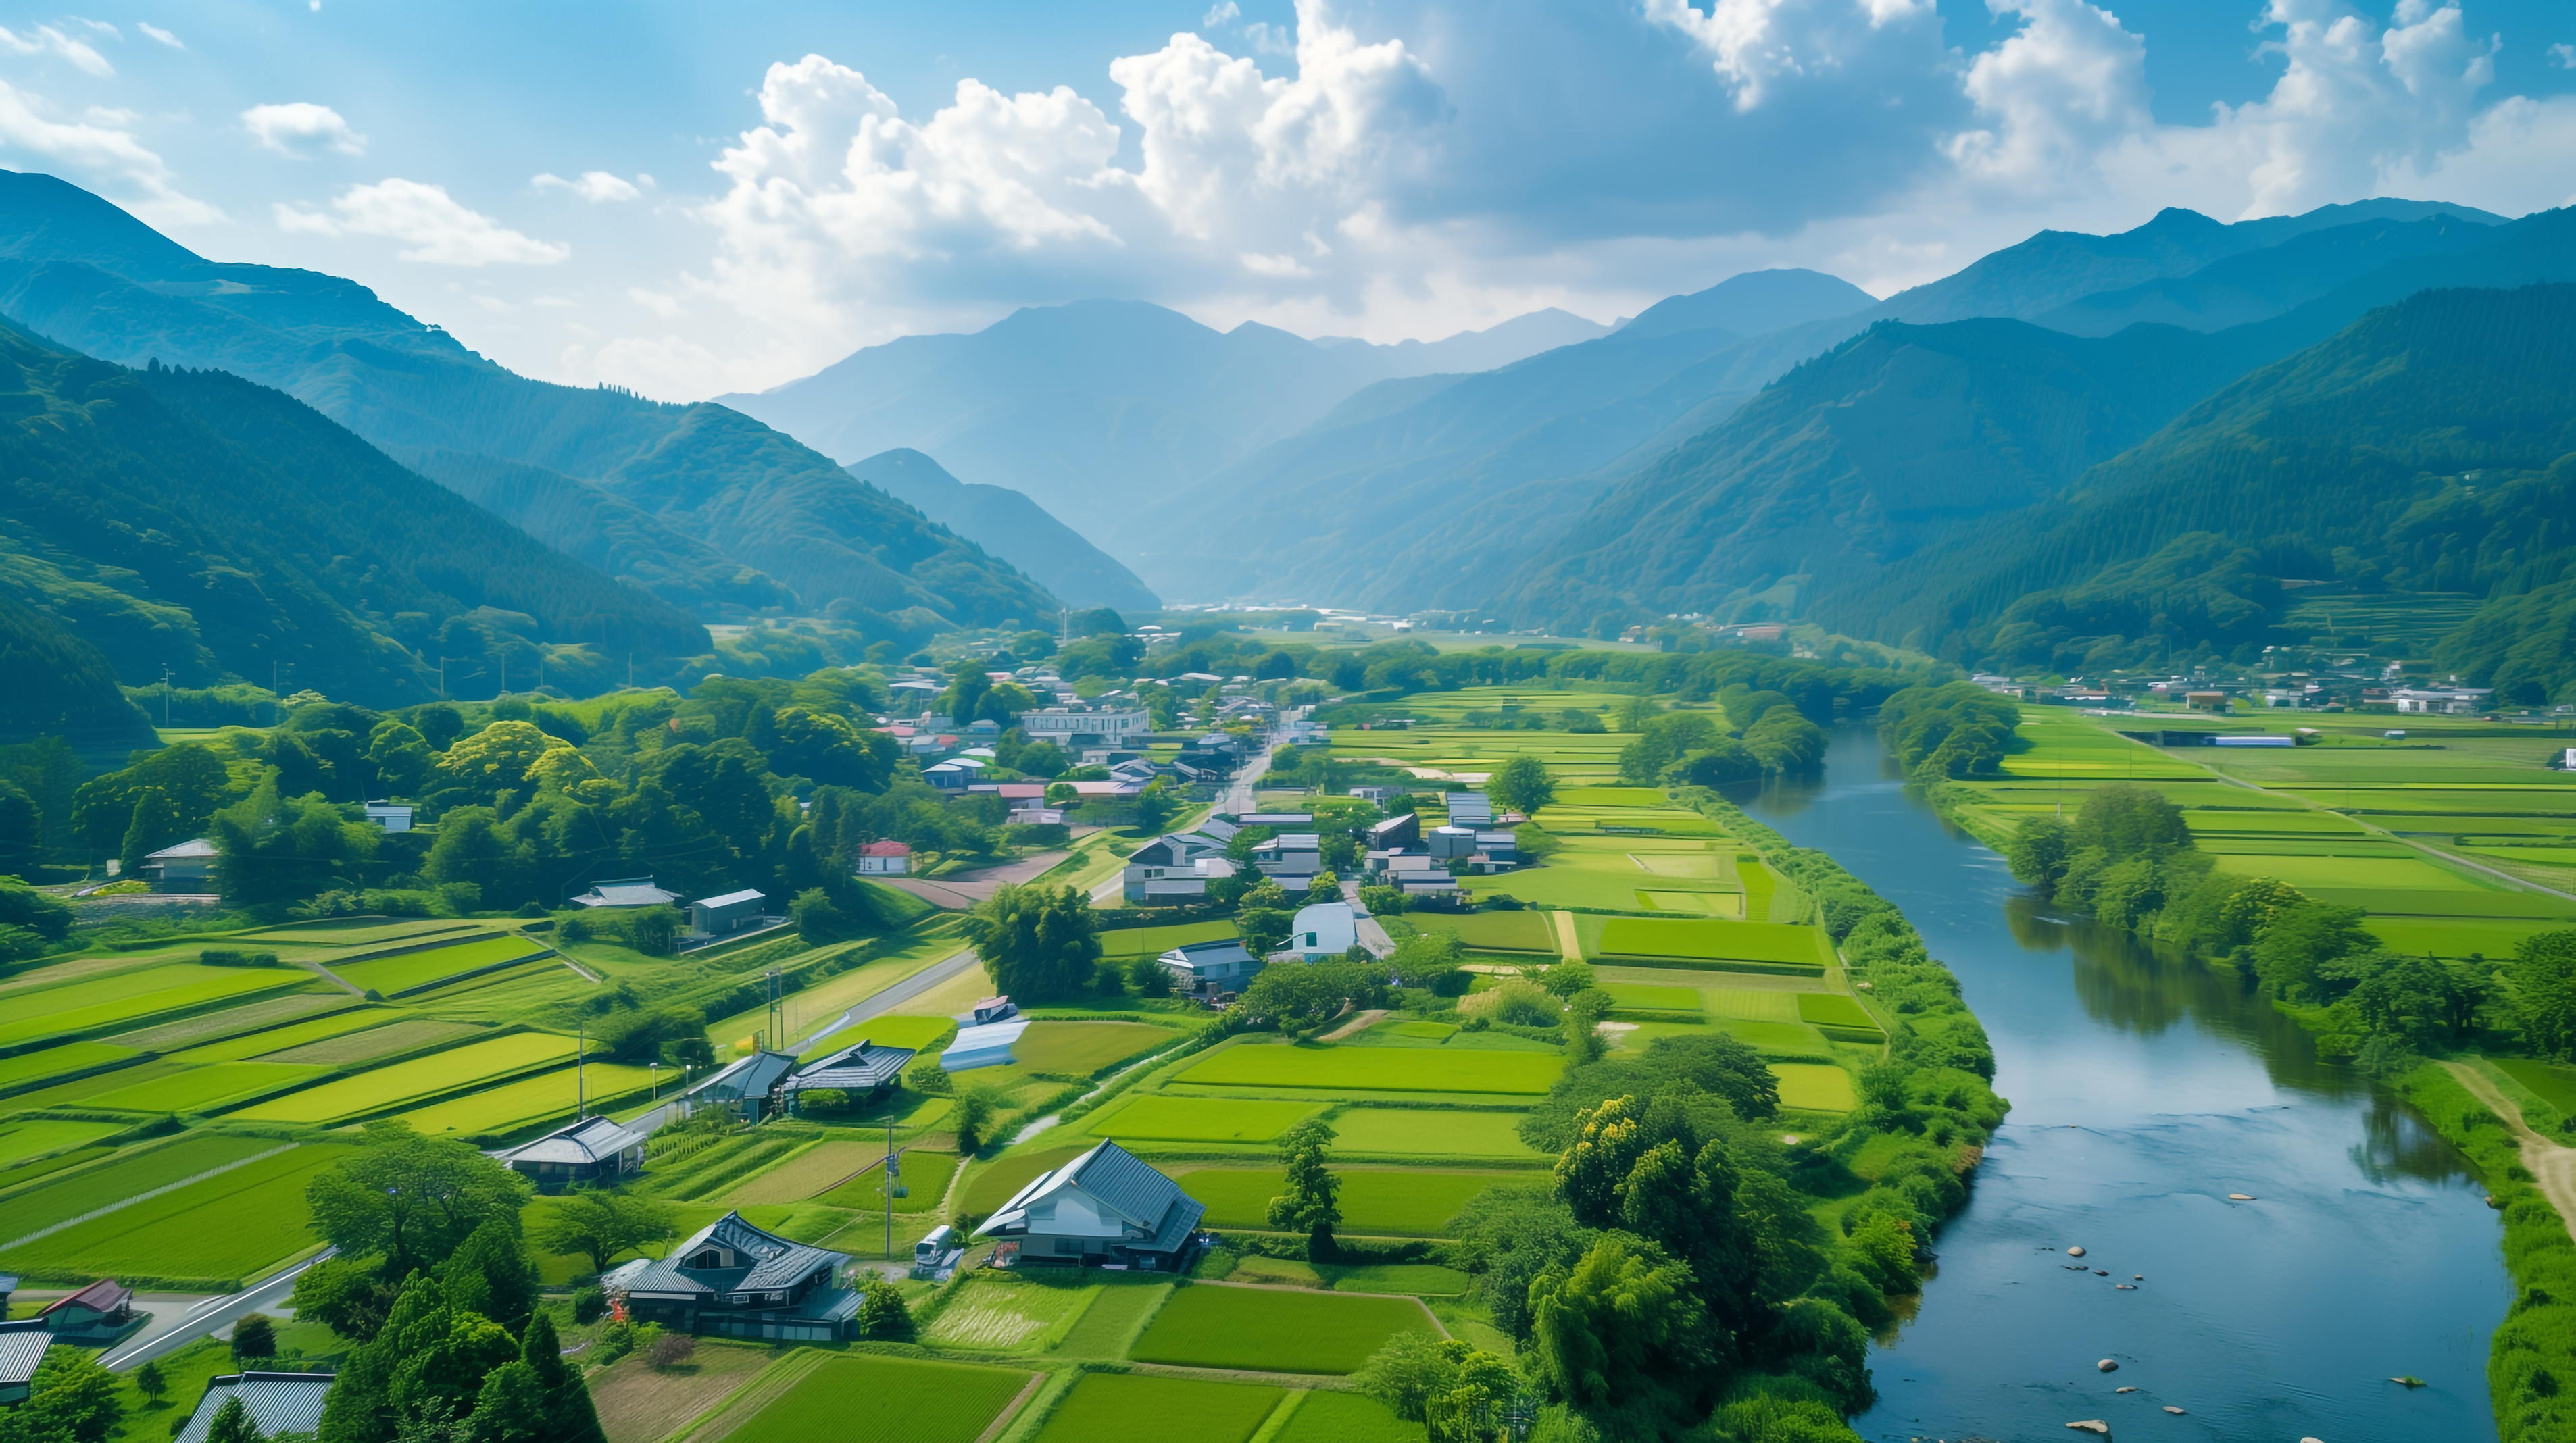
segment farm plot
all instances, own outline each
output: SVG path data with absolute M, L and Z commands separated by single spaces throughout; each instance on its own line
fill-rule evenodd
M 1178 1079 L 1194 1083 L 1261 1087 L 1540 1095 L 1547 1092 L 1563 1069 L 1562 1058 L 1553 1053 L 1536 1053 L 1253 1044 L 1222 1048 L 1180 1074 Z
M 543 955 L 550 949 L 522 937 L 488 937 L 391 957 L 331 966 L 332 971 L 355 986 L 389 997 L 430 988 L 469 973 Z
M 1353 1107 L 1339 1112 L 1329 1119 L 1337 1134 L 1334 1149 L 1339 1154 L 1384 1154 L 1405 1156 L 1514 1158 L 1538 1156 L 1518 1135 L 1517 1128 L 1523 1114 L 1509 1112 Z
M 1092 1373 L 1079 1378 L 1032 1443 L 1246 1443 L 1287 1395 L 1279 1388 L 1140 1374 Z
M 0 1022 L 0 1045 L 101 1029 L 121 1023 L 255 993 L 315 984 L 313 976 L 298 969 L 212 967 L 194 963 L 173 963 L 39 989 L 12 998 L 8 1019 Z
M 1403 1419 L 1374 1398 L 1357 1393 L 1318 1389 L 1303 1394 L 1294 1412 L 1274 1437 L 1274 1443 L 1421 1443 L 1428 1438 L 1426 1425 Z
M 1043 1351 L 1067 1334 L 1102 1291 L 1100 1284 L 1081 1282 L 1079 1272 L 1067 1282 L 1033 1275 L 979 1273 L 960 1285 L 924 1332 L 924 1341 L 932 1345 L 994 1351 Z
M 177 1183 L 280 1147 L 276 1140 L 193 1134 L 162 1146 L 132 1150 L 120 1160 L 47 1182 L 13 1195 L 6 1204 L 8 1241 L 150 1191 Z
M 1782 1106 L 1794 1109 L 1835 1112 L 1850 1111 L 1857 1103 L 1851 1075 L 1840 1067 L 1818 1064 L 1772 1063 L 1767 1066 L 1778 1081 Z
M 77 1042 L 51 1047 L 9 1058 L 0 1058 L 0 1093 L 40 1083 L 46 1079 L 113 1065 L 140 1056 L 135 1050 L 97 1042 Z
M 88 1105 L 88 1099 L 100 1093 L 130 1087 L 148 1080 L 175 1077 L 188 1070 L 185 1065 L 164 1059 L 152 1061 L 54 1084 L 9 1098 L 6 1105 L 13 1110 L 34 1110 Z
M 1031 1023 L 1012 1048 L 1015 1063 L 1029 1071 L 1086 1077 L 1152 1049 L 1180 1041 L 1184 1035 L 1174 1030 L 1142 1023 L 1042 1021 Z
M 1104 1109 L 1086 1121 L 1084 1130 L 1096 1136 L 1171 1142 L 1264 1143 L 1272 1140 L 1317 1110 L 1314 1104 L 1297 1102 L 1186 1098 L 1145 1095 Z
M 1529 1180 L 1512 1173 L 1448 1171 L 1386 1171 L 1345 1168 L 1339 1172 L 1343 1230 L 1353 1234 L 1439 1237 L 1470 1198 L 1498 1183 Z M 1284 1172 L 1278 1169 L 1203 1168 L 1184 1171 L 1166 1168 L 1187 1193 L 1208 1207 L 1208 1225 L 1221 1228 L 1266 1229 L 1268 1204 L 1285 1191 Z
M 1764 923 L 1619 917 L 1601 922 L 1599 948 L 1603 956 L 1659 957 L 1821 965 L 1830 959 L 1823 949 L 1822 934 L 1815 928 Z
M 280 1025 L 293 1020 L 354 1007 L 358 1000 L 336 990 L 329 992 L 295 993 L 267 998 L 215 1011 L 112 1035 L 107 1040 L 114 1044 L 144 1050 L 166 1050 Z
M 337 1146 L 307 1145 L 267 1157 L 44 1236 L 0 1256 L 0 1266 L 54 1276 L 154 1278 L 208 1282 L 225 1291 L 313 1244 L 304 1192 L 311 1179 L 345 1150 Z
M 1438 1332 L 1428 1312 L 1414 1299 L 1196 1284 L 1179 1288 L 1129 1352 L 1136 1361 L 1251 1371 L 1308 1374 L 1349 1374 L 1397 1332 Z
M 2421 860 L 2388 858 L 2254 856 L 2222 853 L 2215 862 L 2218 870 L 2235 874 L 2270 877 L 2306 892 L 2327 889 L 2378 891 L 2382 889 L 2473 892 L 2486 890 L 2481 883 Z
M 1704 999 L 1699 989 L 1683 986 L 1611 983 L 1603 986 L 1619 1007 L 1624 1009 L 1693 1012 L 1704 1010 Z
M 1839 993 L 1795 993 L 1799 1020 L 1814 1026 L 1878 1032 L 1878 1024 L 1853 998 Z
M 402 1104 L 551 1063 L 571 1061 L 576 1041 L 545 1033 L 522 1033 L 486 1040 L 427 1057 L 388 1066 L 260 1103 L 237 1114 L 244 1119 L 313 1124 L 340 1122 L 396 1108 Z
M 498 1137 L 545 1122 L 557 1120 L 576 1110 L 582 1092 L 574 1069 L 562 1069 L 453 1098 L 399 1115 L 421 1133 L 465 1138 Z M 585 1068 L 588 1101 L 594 1106 L 638 1094 L 652 1085 L 656 1075 L 644 1067 L 593 1062 Z
M 1759 1053 L 1774 1057 L 1818 1058 L 1831 1056 L 1831 1050 L 1824 1033 L 1815 1027 L 1800 1023 L 1761 1022 L 1727 1018 L 1716 1020 L 1713 1025 Z M 1654 1036 L 1692 1033 L 1698 1030 L 1685 1026 L 1671 1026 L 1648 1023 L 1646 1035 L 1632 1039 L 1640 1048 Z
M 482 1034 L 489 1030 L 474 1024 L 414 1018 L 364 1030 L 332 1036 L 274 1052 L 258 1054 L 257 1059 L 263 1062 L 345 1066 Z
M 1065 1148 L 1018 1154 L 1001 1157 L 972 1175 L 961 1196 L 956 1210 L 960 1220 L 981 1220 L 1042 1174 L 1081 1155 L 1085 1148 Z
M 125 1129 L 126 1123 L 34 1119 L 0 1126 L 0 1168 L 12 1168 L 30 1159 L 86 1145 Z M 13 1204 L 9 1213 L 14 1222 L 16 1215 Z
M 170 1054 L 170 1060 L 193 1065 L 245 1061 L 319 1040 L 382 1025 L 405 1015 L 394 1008 L 357 1007 L 325 1017 L 232 1037 Z
M 901 1154 L 900 1173 L 907 1195 L 893 1200 L 893 1211 L 899 1214 L 916 1214 L 940 1211 L 950 1183 L 961 1161 L 955 1153 L 905 1149 Z M 816 1200 L 837 1207 L 879 1214 L 886 1208 L 882 1170 L 869 1170 Z
M 1023 1371 L 901 1357 L 847 1354 L 821 1358 L 786 1390 L 748 1414 L 719 1419 L 707 1438 L 737 1437 L 788 1440 L 798 1443 L 975 1443 L 1027 1385 L 1031 1375 Z
M 788 1203 L 819 1197 L 883 1158 L 885 1150 L 880 1142 L 836 1138 L 823 1140 L 733 1186 L 725 1196 L 735 1203 Z M 906 1163 L 908 1175 L 914 1158 L 907 1154 Z
M 2365 929 L 2380 938 L 2389 951 L 2407 955 L 2465 958 L 2474 954 L 2496 959 L 2510 957 L 2525 938 L 2569 925 L 2563 921 L 2455 918 L 2371 917 L 2364 922 Z
M 1104 930 L 1099 935 L 1104 958 L 1125 959 L 1158 955 L 1177 946 L 1193 943 L 1228 939 L 1239 934 L 1232 921 L 1218 921 Z
M 1475 950 L 1533 952 L 1555 955 L 1558 951 L 1557 939 L 1545 915 L 1524 911 L 1472 913 L 1426 921 L 1425 931 L 1455 931 L 1462 945 Z
M 229 1062 L 185 1069 L 175 1074 L 147 1079 L 87 1096 L 81 1105 L 109 1110 L 181 1114 L 198 1114 L 221 1108 L 225 1104 L 282 1090 L 324 1075 L 329 1069 L 250 1062 Z
M 655 1443 L 693 1422 L 771 1363 L 771 1352 L 766 1348 L 701 1339 L 688 1362 L 669 1369 L 654 1369 L 643 1352 L 633 1353 L 607 1369 L 589 1375 L 588 1386 L 606 1437 L 616 1443 Z

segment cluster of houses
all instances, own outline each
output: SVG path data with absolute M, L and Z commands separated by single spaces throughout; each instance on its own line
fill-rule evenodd
M 1395 888 L 1410 896 L 1454 897 L 1460 892 L 1456 877 L 1512 870 L 1522 864 L 1511 814 L 1498 818 L 1484 792 L 1464 791 L 1449 794 L 1447 821 L 1425 829 L 1419 814 L 1405 813 L 1389 817 L 1372 826 L 1363 863 L 1363 878 L 1368 884 Z M 1354 795 L 1387 789 L 1354 789 Z

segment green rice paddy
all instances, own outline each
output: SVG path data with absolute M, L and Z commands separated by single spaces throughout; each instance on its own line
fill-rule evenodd
M 1129 1353 L 1136 1361 L 1263 1372 L 1334 1375 L 1352 1373 L 1393 1334 L 1406 1331 L 1435 1332 L 1430 1316 L 1412 1300 L 1330 1293 L 1194 1284 L 1178 1288 Z
M 1517 1134 L 1522 1114 L 1511 1112 L 1428 1110 L 1351 1106 L 1334 1114 L 1329 1120 L 1337 1134 L 1335 1153 L 1468 1158 L 1514 1158 L 1539 1156 Z
M 1455 932 L 1463 946 L 1479 950 L 1532 952 L 1557 955 L 1558 943 L 1548 917 L 1535 912 L 1504 912 L 1469 913 L 1428 920 L 1423 930 Z
M 1782 1106 L 1801 1110 L 1837 1112 L 1849 1111 L 1857 1104 L 1852 1074 L 1839 1067 L 1817 1064 L 1772 1063 L 1767 1066 L 1778 1081 Z
M 115 1064 L 141 1056 L 135 1050 L 98 1042 L 76 1042 L 0 1059 L 0 1092 L 17 1090 L 51 1078 Z
M 1339 1169 L 1342 1231 L 1356 1235 L 1444 1236 L 1447 1225 L 1474 1195 L 1497 1183 L 1526 1180 L 1510 1173 Z M 1200 1169 L 1184 1171 L 1165 1166 L 1189 1195 L 1207 1206 L 1209 1227 L 1266 1230 L 1269 1202 L 1284 1191 L 1284 1173 L 1277 1169 Z
M 727 1431 L 734 1437 L 793 1440 L 797 1443 L 975 1443 L 1028 1383 L 1031 1374 L 1016 1370 L 870 1354 L 845 1354 L 821 1358 L 791 1388 Z
M 332 963 L 331 970 L 353 985 L 388 997 L 428 988 L 475 971 L 542 955 L 549 949 L 524 937 L 506 936 L 465 942 L 402 955 L 352 963 Z
M 329 1069 L 253 1062 L 233 1062 L 186 1069 L 180 1072 L 89 1095 L 81 1105 L 108 1110 L 184 1114 L 203 1113 L 219 1109 L 226 1104 L 289 1088 L 324 1075 Z
M 1604 987 L 1620 1007 L 1629 1009 L 1692 1012 L 1701 1011 L 1705 1004 L 1700 990 L 1691 987 L 1611 983 Z
M 1178 1075 L 1191 1083 L 1267 1087 L 1544 1095 L 1562 1070 L 1562 1058 L 1552 1053 L 1537 1053 L 1250 1044 L 1219 1049 Z
M 1099 934 L 1104 958 L 1130 959 L 1158 955 L 1175 947 L 1192 943 L 1221 940 L 1238 936 L 1237 928 L 1232 921 L 1213 921 L 1138 928 L 1107 929 Z
M 577 1083 L 575 1070 L 568 1068 L 506 1083 L 398 1115 L 421 1133 L 465 1137 L 500 1137 L 544 1123 L 573 1121 L 584 1083 L 592 1106 L 643 1093 L 654 1081 L 654 1073 L 643 1067 L 592 1062 L 580 1071 L 586 1076 Z M 665 1084 L 677 1084 L 676 1076 L 661 1077 Z
M 120 1159 L 48 1181 L 10 1196 L 6 1204 L 9 1238 L 57 1224 L 109 1205 L 284 1146 L 276 1140 L 201 1134 L 185 1136 L 163 1145 L 128 1150 Z
M 1795 993 L 1799 1019 L 1803 1022 L 1819 1026 L 1877 1031 L 1879 1025 L 1852 997 L 1839 993 Z
M 1103 1109 L 1086 1120 L 1083 1130 L 1095 1136 L 1144 1141 L 1240 1143 L 1267 1143 L 1317 1110 L 1315 1103 L 1170 1097 L 1145 1094 Z
M 1032 1443 L 1246 1443 L 1286 1396 L 1279 1388 L 1140 1374 L 1094 1373 L 1080 1376 Z
M 1273 1443 L 1421 1443 L 1429 1437 L 1425 1425 L 1403 1419 L 1373 1398 L 1352 1392 L 1319 1389 L 1303 1393 L 1287 1423 L 1273 1436 Z
M 207 1280 L 229 1288 L 314 1245 L 303 1193 L 312 1177 L 344 1151 L 336 1146 L 310 1145 L 286 1150 L 73 1225 L 0 1253 L 0 1267 L 52 1275 L 116 1276 Z M 279 1147 L 274 1141 L 258 1140 L 261 1148 Z
M 231 1037 L 170 1054 L 172 1060 L 194 1065 L 250 1060 L 317 1041 L 376 1027 L 408 1015 L 396 1009 L 360 1006 L 323 1017 Z
M 1182 1041 L 1185 1035 L 1175 1030 L 1141 1023 L 1111 1021 L 1097 1022 L 1042 1021 L 1031 1023 L 1012 1048 L 1015 1063 L 1031 1071 L 1085 1077 L 1161 1046 Z
M 83 1146 L 125 1129 L 130 1124 L 114 1122 L 32 1119 L 0 1125 L 0 1168 L 13 1168 L 30 1159 Z M 13 1205 L 9 1213 L 13 1221 L 16 1215 Z
M 313 984 L 315 979 L 299 969 L 211 967 L 193 963 L 172 963 L 47 987 L 12 996 L 6 1021 L 0 1021 L 0 1046 L 51 1036 L 94 1031 L 164 1013 L 264 991 Z
M 900 1173 L 908 1195 L 893 1200 L 893 1210 L 899 1214 L 917 1214 L 942 1210 L 949 1184 L 960 1163 L 955 1153 L 908 1150 L 901 1155 Z M 824 1203 L 865 1213 L 881 1213 L 886 1206 L 882 1169 L 872 1169 L 816 1199 Z
M 337 1122 L 393 1109 L 412 1099 L 423 1099 L 553 1062 L 571 1061 L 576 1040 L 545 1033 L 520 1033 L 478 1042 L 427 1057 L 402 1062 L 260 1103 L 235 1114 L 243 1119 L 314 1124 Z
M 1600 952 L 1606 956 L 1664 957 L 1784 963 L 1821 964 L 1831 960 L 1817 928 L 1760 923 L 1625 917 L 1609 918 L 1601 927 Z

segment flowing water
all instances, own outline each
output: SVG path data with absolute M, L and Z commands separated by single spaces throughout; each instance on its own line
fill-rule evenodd
M 1879 1402 L 1853 1424 L 1869 1440 L 2061 1440 L 2074 1420 L 2106 1420 L 2119 1440 L 2470 1443 L 2496 1438 L 2483 1377 L 2488 1338 L 2510 1301 L 2496 1218 L 2465 1161 L 2391 1093 L 2341 1068 L 2319 1064 L 2310 1040 L 2229 975 L 2032 902 L 1990 850 L 1945 824 L 1904 788 L 1867 730 L 1838 731 L 1824 777 L 1737 798 L 1795 844 L 1824 850 L 1902 909 L 1957 977 L 1994 1043 L 1998 1089 L 2014 1108 L 1989 1148 L 1966 1208 L 1946 1228 L 1917 1315 L 1872 1358 Z

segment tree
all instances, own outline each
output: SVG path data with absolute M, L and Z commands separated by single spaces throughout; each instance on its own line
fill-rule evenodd
M 2576 929 L 2559 929 L 2525 938 L 2506 972 L 2516 992 L 2521 1030 L 2527 1043 L 2538 1053 L 2564 1059 L 2576 1054 Z
M 1464 951 L 1457 933 L 1453 929 L 1428 932 L 1417 932 L 1397 942 L 1387 964 L 1393 977 L 1400 985 L 1426 988 L 1436 996 L 1452 997 L 1466 995 L 1474 976 L 1463 969 Z
M 514 1335 L 523 1331 L 536 1308 L 538 1277 L 519 1239 L 517 1219 L 495 1216 L 479 1225 L 438 1268 L 439 1281 L 451 1307 L 492 1319 Z
M 1545 968 L 1538 976 L 1539 984 L 1550 993 L 1560 998 L 1569 999 L 1580 993 L 1597 987 L 1597 974 L 1589 963 L 1580 959 L 1569 959 Z
M 23 1436 L 34 1443 L 103 1443 L 123 1418 L 118 1379 L 86 1350 L 55 1343 L 46 1349 L 30 1379 L 30 1397 L 11 1413 L 0 1417 L 25 1429 Z
M 1158 833 L 1180 809 L 1181 804 L 1168 787 L 1164 778 L 1157 778 L 1140 793 L 1135 804 L 1136 827 L 1141 832 Z
M 362 884 L 361 868 L 374 855 L 381 833 L 374 827 L 345 819 L 336 807 L 316 797 L 287 800 L 272 781 L 241 802 L 214 815 L 207 832 L 217 851 L 215 870 L 218 887 L 228 901 L 251 907 L 298 901 L 333 889 L 350 889 Z
M 376 723 L 369 733 L 366 755 L 386 796 L 414 796 L 428 779 L 438 757 L 420 731 L 397 719 L 387 718 Z
M 1031 1002 L 1075 997 L 1094 976 L 1101 951 L 1088 897 L 1077 888 L 1006 884 L 967 915 L 965 932 L 977 949 L 997 992 Z
M 986 1142 L 986 1130 L 992 1122 L 1002 1100 L 1000 1094 L 988 1085 L 978 1084 L 958 1090 L 953 1102 L 950 1116 L 956 1135 L 956 1146 L 960 1157 L 972 1157 Z
M 236 1393 L 225 1399 L 208 1424 L 207 1443 L 262 1443 L 263 1438 L 241 1397 Z
M 647 1365 L 655 1371 L 668 1371 L 690 1361 L 695 1351 L 695 1337 L 685 1333 L 667 1333 L 655 1340 L 645 1353 Z
M 513 1358 L 492 1368 L 483 1377 L 465 1427 L 465 1436 L 474 1443 L 535 1443 L 544 1437 L 545 1417 L 543 1390 L 534 1369 L 527 1362 Z
M 400 1121 L 368 1123 L 357 1146 L 314 1177 L 306 1192 L 317 1232 L 348 1255 L 380 1255 L 384 1276 L 401 1277 L 444 1261 L 478 1226 L 495 1217 L 515 1222 L 533 1189 L 525 1179 L 461 1141 L 425 1138 Z
M 2255 970 L 2262 983 L 2277 996 L 2292 1000 L 2328 1000 L 2341 989 L 2329 965 L 2335 960 L 2376 946 L 2376 939 L 2362 927 L 2363 909 L 2310 903 L 2280 911 L 2254 949 Z
M 1606 1053 L 1607 1046 L 1596 1029 L 1615 1005 L 1615 999 L 1605 989 L 1593 988 L 1578 992 L 1568 999 L 1564 1026 L 1569 1067 L 1578 1067 L 1597 1061 Z
M 505 792 L 532 792 L 535 786 L 529 774 L 548 750 L 571 747 L 569 742 L 546 734 L 530 720 L 497 720 L 470 737 L 460 738 L 441 755 L 432 769 L 428 787 L 449 807 L 470 802 L 493 804 Z
M 521 1359 L 536 1375 L 544 1410 L 546 1443 L 606 1443 L 586 1386 L 577 1370 L 564 1364 L 559 1338 L 550 1316 L 540 1312 L 533 1317 L 523 1339 Z
M 856 1330 L 862 1338 L 888 1340 L 909 1340 L 913 1331 L 913 1323 L 900 1291 L 884 1278 L 872 1275 L 864 1283 L 860 1305 L 854 1320 Z
M 1665 1371 L 1687 1358 L 1692 1319 L 1689 1270 L 1645 1241 L 1615 1232 L 1602 1235 L 1568 1274 L 1535 1282 L 1533 1333 L 1542 1373 L 1559 1393 L 1581 1405 L 1599 1405 L 1628 1394 L 1642 1375 Z
M 1525 753 L 1513 756 L 1487 778 L 1486 789 L 1491 798 L 1508 810 L 1533 817 L 1555 799 L 1555 786 L 1544 762 L 1535 755 Z
M 2005 857 L 2014 878 L 2053 895 L 2068 866 L 2070 829 L 2062 817 L 2040 814 L 2023 818 L 2005 847 Z
M 1310 1257 L 1314 1261 L 1329 1261 L 1334 1255 L 1334 1230 L 1341 1219 L 1338 1198 L 1340 1180 L 1329 1168 L 1329 1148 L 1337 1133 L 1318 1117 L 1296 1125 L 1280 1138 L 1276 1150 L 1286 1170 L 1284 1195 L 1271 1199 L 1266 1216 L 1271 1227 L 1307 1232 Z
M 146 786 L 136 792 L 131 820 L 120 848 L 120 875 L 129 878 L 139 878 L 148 854 L 189 839 L 182 831 L 176 803 L 160 787 Z
M 1281 908 L 1245 905 L 1238 910 L 1236 920 L 1241 942 L 1255 957 L 1265 957 L 1285 946 L 1293 928 L 1293 914 Z
M 545 1213 L 534 1235 L 538 1246 L 553 1254 L 578 1254 L 588 1258 L 593 1273 L 605 1273 L 617 1255 L 670 1236 L 675 1228 L 674 1214 L 668 1204 L 615 1192 L 584 1191 L 571 1194 Z
M 292 1297 L 297 1317 L 321 1322 L 341 1336 L 362 1343 L 373 1340 L 383 1328 L 399 1292 L 398 1284 L 384 1276 L 381 1258 L 343 1255 L 318 1260 L 297 1277 Z
M 168 1388 L 167 1376 L 156 1359 L 148 1360 L 138 1367 L 133 1378 L 134 1385 L 139 1393 L 149 1401 L 157 1403 Z
M 23 788 L 11 780 L 0 778 L 0 873 L 35 880 L 43 859 L 46 819 L 40 804 Z
M 275 1357 L 277 1352 L 275 1322 L 266 1315 L 252 1311 L 235 1322 L 231 1342 L 231 1352 L 235 1361 L 246 1366 Z

